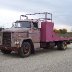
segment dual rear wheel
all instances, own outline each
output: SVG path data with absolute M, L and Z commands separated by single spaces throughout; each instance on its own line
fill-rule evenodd
M 53 43 L 55 42 L 47 43 L 45 48 L 44 46 L 44 49 L 51 49 L 55 47 L 56 45 L 57 47 L 57 49 L 60 50 L 66 50 L 67 48 L 67 42 L 65 41 L 61 41 L 59 42 Z
M 58 42 L 57 44 L 57 48 L 60 50 L 66 50 L 67 48 L 67 44 L 64 40 L 63 42 Z

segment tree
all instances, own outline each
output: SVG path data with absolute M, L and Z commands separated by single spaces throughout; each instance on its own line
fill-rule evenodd
M 55 34 L 56 33 L 60 33 L 64 34 L 67 33 L 67 29 L 58 29 L 60 30 L 54 29 Z
M 55 33 L 59 33 L 59 30 L 55 29 L 54 30 Z
M 67 33 L 67 29 L 59 29 L 60 33 L 64 33 L 63 34 Z
M 67 29 L 63 29 L 63 33 L 67 33 Z

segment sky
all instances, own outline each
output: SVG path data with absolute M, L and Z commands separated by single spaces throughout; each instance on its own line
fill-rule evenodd
M 70 31 L 72 30 L 72 19 L 71 21 L 72 17 L 72 8 L 71 10 L 72 4 L 72 0 L 0 0 L 0 27 L 11 27 L 13 22 L 16 22 L 14 21 L 19 20 L 20 15 L 22 14 L 40 12 L 51 12 L 53 15 L 53 21 L 55 26 L 54 27 L 58 29 L 63 28 L 69 29 L 67 30 Z

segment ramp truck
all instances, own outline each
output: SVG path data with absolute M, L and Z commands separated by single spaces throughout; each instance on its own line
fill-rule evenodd
M 54 48 L 55 45 L 57 48 L 58 49 L 63 50 L 67 49 L 67 44 L 70 44 L 72 40 L 72 35 L 70 36 L 62 36 L 54 32 L 54 22 L 52 20 L 52 13 L 44 12 L 42 13 L 36 13 L 32 14 L 20 15 L 20 20 L 18 20 L 12 24 L 12 27 L 8 29 L 4 29 L 1 31 L 0 32 L 0 49 L 2 53 L 7 54 L 11 53 L 13 51 L 17 52 L 21 57 L 28 57 L 30 54 L 35 52 L 35 44 L 38 43 L 40 44 L 40 48 L 44 48 L 45 49 L 50 48 Z M 39 17 L 39 15 L 44 15 L 44 17 L 42 18 Z M 35 16 L 37 17 L 37 14 L 39 18 L 37 19 L 36 20 L 34 16 Z M 34 17 L 34 19 L 31 19 L 29 18 Z

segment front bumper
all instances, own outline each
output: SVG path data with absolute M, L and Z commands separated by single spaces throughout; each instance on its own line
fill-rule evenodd
M 21 47 L 8 47 L 1 45 L 0 46 L 0 50 L 7 50 L 16 51 Z

